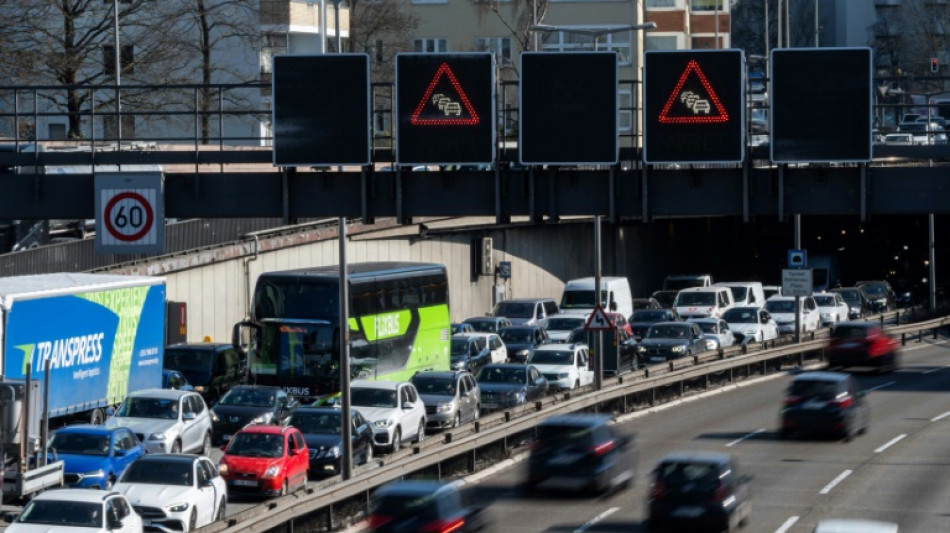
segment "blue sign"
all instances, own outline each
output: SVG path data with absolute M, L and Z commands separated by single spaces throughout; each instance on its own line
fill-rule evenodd
M 498 268 L 499 276 L 504 279 L 509 279 L 511 276 L 511 261 L 501 261 Z
M 789 249 L 788 252 L 788 268 L 793 269 L 802 269 L 807 268 L 807 252 L 804 250 Z

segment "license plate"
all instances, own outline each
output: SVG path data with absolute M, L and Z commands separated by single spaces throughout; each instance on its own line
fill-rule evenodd
M 258 482 L 254 480 L 233 480 L 232 483 L 233 485 L 238 486 L 256 487 L 258 484 Z
M 667 358 L 663 357 L 649 357 L 649 361 L 652 362 L 665 362 Z
M 803 409 L 818 410 L 824 408 L 826 404 L 823 400 L 813 399 L 806 402 L 802 405 Z
M 580 456 L 579 454 L 562 453 L 555 456 L 548 460 L 548 465 L 566 465 L 574 463 Z
M 678 517 L 685 517 L 694 518 L 702 516 L 705 510 L 701 507 L 691 506 L 681 506 L 673 511 L 672 515 Z

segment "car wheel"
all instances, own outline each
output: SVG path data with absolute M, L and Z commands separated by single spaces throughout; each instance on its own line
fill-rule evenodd
M 189 526 L 188 531 L 194 531 L 197 527 L 197 510 L 193 506 L 189 521 Z
M 182 448 L 180 440 L 176 440 L 173 445 L 170 453 L 177 454 L 181 453 Z
M 454 418 L 453 424 L 452 428 L 456 428 L 460 427 L 461 423 L 461 414 L 460 412 L 461 411 L 457 412 Z
M 425 435 L 425 419 L 421 420 L 420 421 L 417 433 L 416 443 L 420 444 L 423 442 Z
M 392 446 L 392 453 L 398 452 L 401 447 L 401 430 L 397 427 L 393 437 Z
M 223 521 L 226 517 L 226 499 L 222 498 L 220 502 L 216 516 L 214 521 Z
M 363 455 L 363 464 L 370 464 L 373 459 L 373 449 L 372 442 L 366 445 L 366 449 Z
M 207 457 L 210 456 L 212 447 L 212 441 L 210 433 L 206 433 L 203 442 L 202 447 L 201 454 Z

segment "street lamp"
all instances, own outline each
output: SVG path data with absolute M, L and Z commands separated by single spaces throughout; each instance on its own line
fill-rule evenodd
M 591 36 L 594 41 L 594 50 L 598 50 L 599 38 L 605 35 L 638 30 L 651 30 L 657 27 L 656 22 L 645 22 L 647 23 L 619 27 L 590 29 L 559 26 L 553 25 L 539 24 L 532 26 L 531 30 L 537 32 L 557 32 L 555 31 Z

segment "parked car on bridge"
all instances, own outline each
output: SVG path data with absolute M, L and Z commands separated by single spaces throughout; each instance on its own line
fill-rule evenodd
M 634 311 L 641 309 L 657 309 L 662 307 L 657 299 L 653 297 L 649 297 L 645 298 L 632 298 L 632 306 Z
M 164 365 L 167 369 L 180 371 L 203 397 L 208 405 L 214 404 L 220 396 L 232 387 L 246 382 L 247 364 L 236 351 L 231 343 L 209 343 L 186 343 L 167 346 L 164 353 Z
M 508 361 L 509 357 L 509 350 L 500 333 L 484 332 L 474 332 L 476 333 L 465 334 L 471 337 L 482 338 L 489 351 L 490 362 L 495 363 L 502 363 Z
M 115 492 L 106 493 L 84 489 L 55 489 L 40 493 L 32 499 L 5 529 L 6 533 L 30 533 L 52 531 L 60 533 L 131 533 L 143 531 L 143 521 L 132 509 L 125 497 Z
M 465 371 L 427 371 L 417 373 L 411 378 L 411 382 L 416 388 L 425 406 L 427 428 L 433 429 L 452 428 L 459 427 L 462 423 L 473 422 L 479 418 L 481 390 L 472 373 Z
M 570 334 L 575 329 L 584 327 L 589 316 L 585 314 L 579 314 L 561 313 L 556 316 L 551 318 L 545 326 L 545 330 L 549 339 L 553 342 L 563 342 Z
M 294 411 L 299 405 L 298 401 L 291 397 L 279 386 L 243 385 L 232 388 L 223 395 L 212 409 L 213 435 L 216 443 L 227 442 L 238 431 L 247 425 L 258 424 L 268 424 L 287 425 Z
M 573 390 L 579 387 L 593 384 L 593 372 L 589 367 L 589 353 L 587 344 L 548 344 L 537 348 L 529 357 L 527 363 L 536 367 L 546 379 L 550 387 L 565 390 Z
M 859 281 L 856 285 L 862 289 L 866 295 L 870 303 L 873 313 L 881 313 L 893 311 L 897 308 L 896 299 L 896 295 L 891 286 L 886 280 L 878 280 L 876 281 Z
M 538 326 L 511 326 L 501 330 L 499 334 L 507 349 L 508 360 L 512 362 L 524 363 L 536 348 L 549 341 L 546 330 L 542 327 Z
M 547 395 L 549 387 L 547 380 L 533 364 L 493 364 L 482 368 L 476 378 L 481 391 L 481 408 L 486 411 L 520 406 L 542 398 Z
M 461 333 L 474 333 L 476 330 L 472 324 L 462 322 L 464 323 L 451 323 L 451 334 L 454 335 Z
M 80 424 L 60 428 L 52 433 L 49 444 L 50 460 L 64 460 L 63 482 L 68 486 L 75 488 L 89 488 L 110 489 L 128 465 L 145 453 L 144 447 L 132 431 L 127 428 L 108 428 L 98 425 Z
M 736 307 L 723 314 L 723 318 L 729 325 L 738 344 L 745 344 L 751 342 L 761 342 L 776 339 L 779 333 L 777 324 L 766 309 L 755 307 Z
M 819 311 L 821 325 L 826 326 L 833 327 L 841 322 L 847 321 L 849 317 L 849 306 L 843 299 L 839 293 L 831 292 L 821 292 L 813 295 Z
M 491 356 L 491 352 L 488 348 L 486 338 L 472 335 L 462 334 L 457 335 L 453 335 L 450 340 L 450 366 L 452 370 L 464 370 L 475 373 L 482 367 L 493 362 Z
M 398 451 L 404 442 L 411 440 L 421 443 L 425 437 L 426 419 L 426 408 L 415 387 L 411 382 L 357 380 L 351 384 L 351 403 L 354 409 L 360 412 L 374 427 L 374 441 L 377 451 Z
M 309 472 L 309 449 L 300 430 L 292 426 L 262 425 L 247 426 L 235 435 L 227 445 L 219 465 L 220 474 L 226 481 L 229 494 L 270 497 L 286 495 L 306 486 Z
M 646 335 L 637 346 L 637 352 L 642 364 L 649 364 L 662 363 L 677 358 L 699 354 L 707 349 L 705 336 L 698 324 L 686 322 L 661 322 L 651 326 Z
M 661 322 L 679 321 L 679 317 L 673 309 L 667 308 L 662 309 L 644 309 L 635 311 L 628 319 L 631 329 L 630 333 L 637 341 L 641 340 L 652 325 Z
M 860 287 L 835 287 L 829 291 L 840 294 L 842 298 L 849 306 L 849 319 L 855 319 L 862 318 L 872 312 L 872 307 L 864 290 Z
M 796 322 L 796 298 L 791 296 L 775 296 L 766 301 L 766 309 L 775 321 L 780 334 L 794 334 Z M 810 296 L 800 297 L 798 312 L 801 332 L 813 332 L 817 330 L 820 324 L 820 316 L 814 298 Z
M 149 453 L 172 453 L 193 452 L 207 456 L 210 452 L 212 444 L 212 420 L 210 412 L 201 396 L 197 392 L 163 389 L 145 389 L 130 393 L 111 417 L 106 420 L 105 426 L 109 428 L 126 427 L 133 431 Z
M 543 328 L 549 318 L 559 313 L 558 303 L 553 299 L 549 298 L 524 298 L 520 299 L 504 300 L 495 305 L 489 315 L 497 317 L 506 317 L 514 325 L 538 326 Z
M 314 476 L 336 475 L 341 472 L 343 446 L 342 445 L 342 410 L 335 407 L 312 407 L 306 406 L 295 410 L 290 420 L 290 425 L 300 430 L 307 445 L 309 460 L 309 475 Z M 355 408 L 351 413 L 351 448 L 355 464 L 367 464 L 372 460 L 374 453 L 373 447 L 374 431 L 370 424 Z
M 706 349 L 711 350 L 715 350 L 732 346 L 735 342 L 735 338 L 729 324 L 723 318 L 693 318 L 686 321 L 699 325 L 703 332 L 706 339 Z
M 470 317 L 465 319 L 463 323 L 471 324 L 476 331 L 496 333 L 503 328 L 512 325 L 511 321 L 505 317 L 495 317 L 488 316 L 484 317 Z

